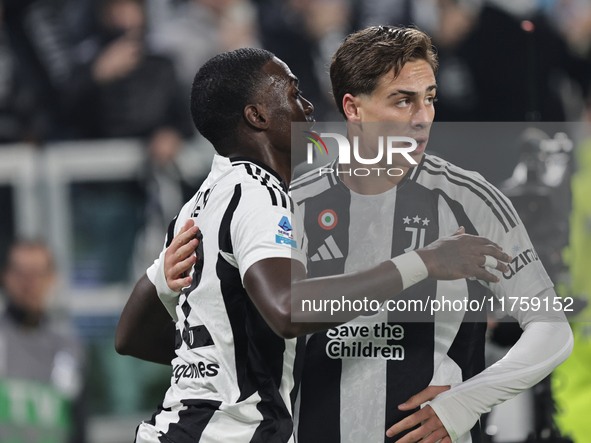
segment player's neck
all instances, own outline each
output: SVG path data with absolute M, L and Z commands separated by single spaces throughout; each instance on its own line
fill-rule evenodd
M 249 158 L 265 165 L 274 171 L 288 187 L 292 177 L 291 162 L 291 151 L 288 144 L 286 148 L 281 149 L 273 144 L 269 139 L 265 131 L 255 131 L 241 123 L 237 130 L 238 134 L 230 149 L 226 149 L 227 157 L 235 157 L 237 156 Z
M 291 159 L 289 155 L 287 157 L 277 154 L 272 155 L 267 152 L 265 152 L 263 156 L 259 160 L 275 171 L 286 185 L 288 188 L 291 181 L 292 176 Z

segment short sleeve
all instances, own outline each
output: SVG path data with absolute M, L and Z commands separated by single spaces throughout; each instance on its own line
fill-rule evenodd
M 231 222 L 231 240 L 234 258 L 242 279 L 249 268 L 258 261 L 269 258 L 286 258 L 297 260 L 306 266 L 305 249 L 305 241 L 302 216 L 295 204 L 287 204 L 288 208 L 273 204 L 267 192 L 255 192 L 254 195 L 248 195 L 240 203 Z
M 491 284 L 490 289 L 499 297 L 512 296 L 516 297 L 533 296 L 540 293 L 546 289 L 553 287 L 553 284 L 546 271 L 520 219 L 517 226 L 512 229 L 508 232 L 496 238 L 490 238 L 502 247 L 504 252 L 508 253 L 513 258 L 512 262 L 508 264 L 509 270 L 500 276 L 500 282 L 496 284 Z
M 532 297 L 554 286 L 546 271 L 517 212 L 510 201 L 498 190 L 481 178 L 490 191 L 490 195 L 487 206 L 482 206 L 478 212 L 472 210 L 472 221 L 479 235 L 486 237 L 502 247 L 503 251 L 513 257 L 512 262 L 508 264 L 509 271 L 501 274 L 499 283 L 491 283 L 487 285 L 498 298 L 513 297 Z

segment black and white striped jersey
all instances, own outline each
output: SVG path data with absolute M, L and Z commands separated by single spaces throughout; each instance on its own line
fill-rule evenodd
M 408 173 L 397 187 L 378 195 L 360 195 L 348 189 L 334 172 L 322 174 L 315 170 L 295 180 L 291 186 L 292 196 L 303 213 L 308 246 L 308 277 L 342 274 L 366 269 L 393 257 L 424 246 L 443 236 L 451 235 L 462 225 L 468 234 L 481 235 L 494 241 L 515 258 L 499 283 L 486 285 L 498 297 L 535 295 L 552 285 L 532 246 L 528 236 L 511 203 L 479 174 L 463 170 L 435 156 L 425 155 L 419 165 Z M 297 442 L 305 443 L 349 443 L 386 441 L 385 430 L 414 411 L 401 413 L 397 406 L 430 385 L 455 385 L 484 370 L 484 336 L 486 328 L 486 309 L 476 312 L 457 311 L 435 314 L 434 320 L 428 312 L 389 312 L 385 310 L 357 319 L 326 332 L 308 336 L 301 386 L 296 407 Z M 486 286 L 474 280 L 439 281 L 425 280 L 402 292 L 396 299 L 419 300 L 427 303 L 431 300 L 484 300 L 487 296 Z M 478 442 L 480 429 L 476 426 L 471 432 L 459 437 L 459 442 Z M 338 171 L 336 161 L 325 170 Z
M 294 384 L 293 370 L 296 351 L 296 339 L 285 340 L 275 334 L 261 316 L 244 289 L 242 280 L 248 268 L 262 259 L 280 257 L 296 259 L 305 264 L 304 239 L 300 215 L 278 175 L 267 166 L 245 158 L 227 158 L 216 155 L 209 175 L 198 192 L 183 208 L 169 228 L 167 246 L 189 217 L 194 219 L 202 234 L 203 266 L 201 273 L 193 269 L 193 284 L 182 292 L 176 310 L 176 357 L 172 362 L 171 385 L 159 410 L 150 420 L 139 425 L 136 437 L 136 442 L 235 442 L 284 443 L 293 441 L 293 427 L 291 395 Z M 153 282 L 156 263 L 146 273 Z

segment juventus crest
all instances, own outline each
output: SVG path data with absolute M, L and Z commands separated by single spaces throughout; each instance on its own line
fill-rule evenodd
M 405 226 L 405 231 L 411 233 L 410 245 L 404 249 L 404 252 L 409 252 L 413 250 L 423 248 L 425 245 L 425 240 L 426 228 L 429 224 L 430 220 L 427 218 L 422 218 L 417 215 L 412 218 L 408 216 L 403 218 L 403 223 L 410 226 Z

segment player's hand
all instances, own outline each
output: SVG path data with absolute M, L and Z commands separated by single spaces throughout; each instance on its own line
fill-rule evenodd
M 190 285 L 192 281 L 191 277 L 186 275 L 186 273 L 200 257 L 196 257 L 196 249 L 199 244 L 199 240 L 195 238 L 199 231 L 198 227 L 194 225 L 194 219 L 189 219 L 174 238 L 170 245 L 165 252 L 164 271 L 168 287 L 175 292 L 179 292 L 182 288 Z
M 423 443 L 451 443 L 451 439 L 447 431 L 431 406 L 428 405 L 411 415 L 403 419 L 387 430 L 386 436 L 390 438 L 398 434 L 419 424 L 421 424 L 418 428 L 407 434 L 402 438 L 396 441 L 396 443 L 410 443 L 420 441 Z M 445 386 L 430 386 L 412 397 L 397 407 L 402 411 L 406 411 L 414 409 L 426 402 L 432 400 L 439 394 L 450 389 L 449 385 Z
M 494 258 L 497 262 L 495 269 L 504 273 L 510 271 L 506 263 L 512 262 L 512 258 L 502 251 L 501 247 L 487 238 L 465 234 L 465 229 L 461 226 L 456 233 L 451 236 L 442 238 L 421 249 L 416 250 L 428 269 L 429 277 L 438 280 L 451 280 L 475 277 L 481 280 L 495 283 L 499 281 L 499 277 L 486 270 L 485 265 L 490 266 L 489 264 Z

